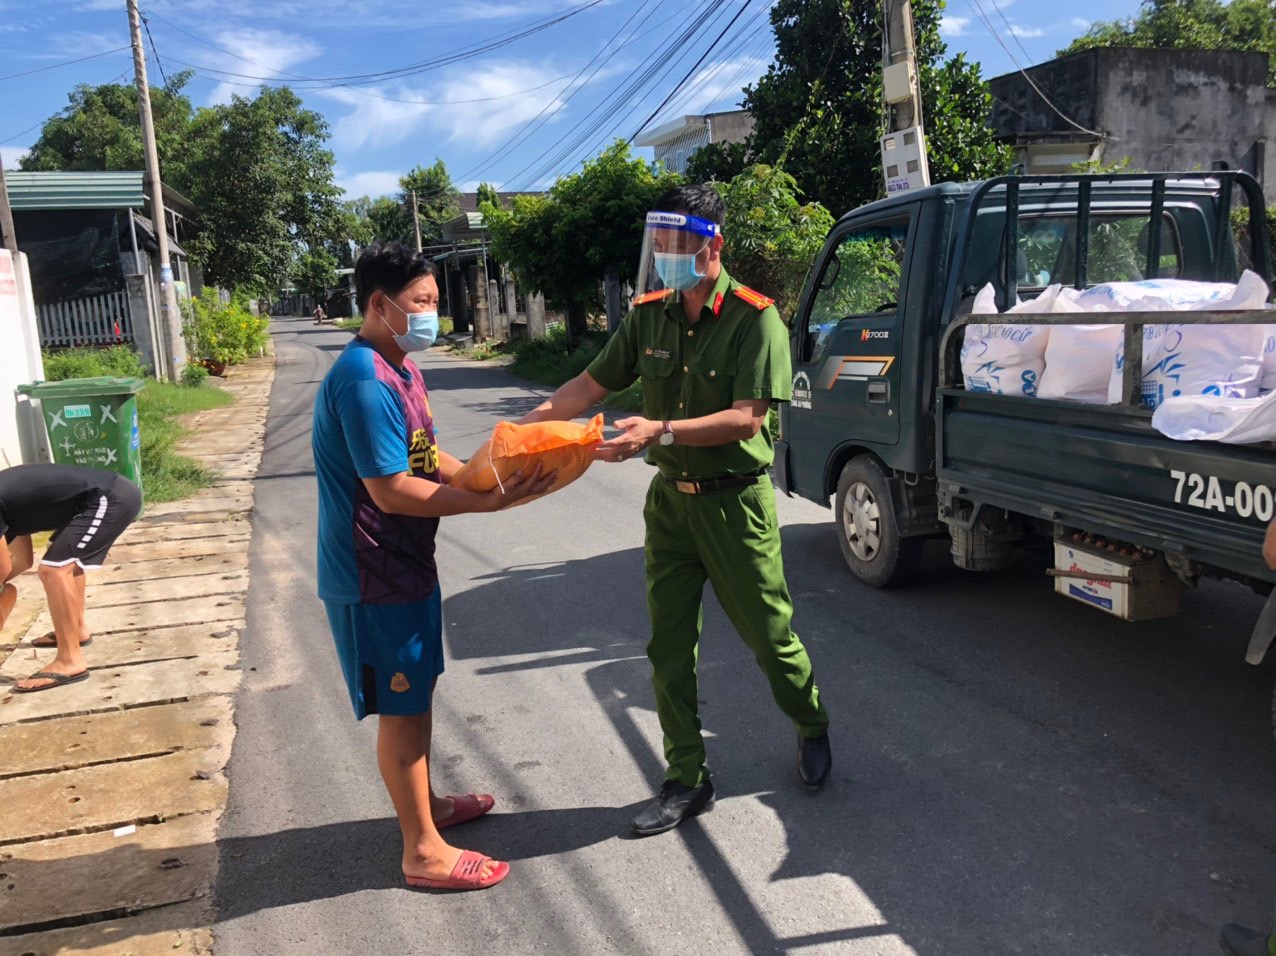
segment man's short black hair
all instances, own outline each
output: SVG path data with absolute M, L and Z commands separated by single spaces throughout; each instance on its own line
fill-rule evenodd
M 355 265 L 355 279 L 357 306 L 361 313 L 366 309 L 372 294 L 378 291 L 390 296 L 397 295 L 413 282 L 423 276 L 433 276 L 438 280 L 440 274 L 437 265 L 422 254 L 399 242 L 373 243 L 361 253 Z
M 666 212 L 680 212 L 710 221 L 720 226 L 724 223 L 725 204 L 718 192 L 709 184 L 689 184 L 668 189 L 658 200 L 653 211 Z

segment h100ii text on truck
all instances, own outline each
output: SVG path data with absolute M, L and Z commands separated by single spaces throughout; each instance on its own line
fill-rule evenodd
M 1054 544 L 1057 588 L 1129 620 L 1175 614 L 1181 591 L 1204 577 L 1231 579 L 1269 596 L 1250 639 L 1247 660 L 1259 664 L 1276 636 L 1276 577 L 1260 557 L 1265 528 L 1276 513 L 1276 445 L 1172 440 L 1155 429 L 1141 393 L 1144 327 L 1166 322 L 1220 326 L 1271 322 L 1273 312 L 1113 312 L 1102 315 L 970 314 L 977 291 L 992 282 L 1001 311 L 1055 283 L 1084 290 L 1098 283 L 1159 277 L 1234 283 L 1246 267 L 1272 282 L 1261 190 L 1248 174 L 1224 171 L 1205 174 L 1015 177 L 910 190 L 853 211 L 838 221 L 806 283 L 793 326 L 794 401 L 782 409 L 775 475 L 783 491 L 833 506 L 842 552 L 853 574 L 874 587 L 901 586 L 915 575 L 925 540 L 947 537 L 957 566 L 993 572 L 1010 564 L 1016 548 L 1035 540 Z M 1021 325 L 1082 325 L 1090 321 L 1122 325 L 1125 345 L 1120 401 L 1106 405 L 989 393 L 963 387 L 960 353 L 968 324 L 996 323 L 1010 336 Z M 1234 205 L 1249 213 L 1248 239 L 1238 246 L 1231 227 Z

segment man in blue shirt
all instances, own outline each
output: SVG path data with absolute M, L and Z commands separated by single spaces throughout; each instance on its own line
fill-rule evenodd
M 521 475 L 491 493 L 477 494 L 447 487 L 462 463 L 438 448 L 427 394 L 419 368 L 406 360 L 407 353 L 431 347 L 437 334 L 439 289 L 435 264 L 399 243 L 365 249 L 355 266 L 356 294 L 364 325 L 324 379 L 316 399 L 312 440 L 319 496 L 318 583 L 356 718 L 378 713 L 378 763 L 404 835 L 402 870 L 409 885 L 440 889 L 479 889 L 498 884 L 509 872 L 508 864 L 447 845 L 438 830 L 485 815 L 495 803 L 491 795 L 435 796 L 429 782 L 432 690 L 443 665 L 441 603 L 435 559 L 435 538 L 440 516 L 496 511 L 548 490 L 555 476 Z

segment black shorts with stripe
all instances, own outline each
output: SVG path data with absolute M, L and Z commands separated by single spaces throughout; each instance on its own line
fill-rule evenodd
M 86 570 L 99 569 L 106 560 L 109 549 L 141 512 L 142 498 L 139 487 L 120 475 L 102 492 L 86 499 L 85 507 L 67 524 L 56 531 L 42 560 L 43 565 L 61 567 L 74 563 Z

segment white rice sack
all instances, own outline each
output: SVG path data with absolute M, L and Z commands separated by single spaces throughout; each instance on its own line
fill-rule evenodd
M 1209 395 L 1233 399 L 1245 399 L 1257 396 L 1262 372 L 1263 326 L 1188 325 L 1148 325 L 1144 328 L 1142 396 L 1144 404 L 1153 409 L 1172 397 Z M 1108 397 L 1111 404 L 1120 403 L 1124 368 L 1123 340 L 1119 347 L 1110 380 Z
M 1234 444 L 1250 444 L 1276 440 L 1276 391 L 1263 398 L 1235 399 L 1217 396 L 1198 396 L 1169 398 L 1154 411 L 1152 423 L 1157 430 L 1173 439 L 1188 441 L 1217 441 Z
M 1119 325 L 1094 325 L 1090 326 L 1052 326 L 1045 356 L 1045 369 L 1040 380 L 1039 397 L 1047 399 L 1066 400 L 1095 404 L 1108 404 L 1113 363 L 1123 341 L 1123 327 Z
M 970 391 L 1034 398 L 1045 364 L 1045 351 L 1049 336 L 1049 327 L 1033 325 L 972 324 L 967 326 L 961 354 L 961 359 L 965 388 Z M 976 297 L 971 314 L 996 314 L 995 291 L 990 283 Z M 1041 311 L 1028 308 L 1033 302 L 1018 304 L 1012 311 Z
M 1264 327 L 1263 373 L 1259 385 L 1260 395 L 1276 390 L 1276 326 L 1269 325 Z
M 1073 300 L 1080 310 L 1090 312 L 1140 312 L 1206 310 L 1260 307 L 1265 295 L 1253 306 L 1227 304 L 1236 298 L 1239 285 L 1230 283 L 1211 283 L 1172 279 L 1156 279 L 1134 282 L 1117 282 L 1098 285 L 1078 293 Z M 1253 295 L 1253 286 L 1247 286 L 1247 295 Z M 1262 280 L 1251 273 L 1246 274 L 1251 275 L 1262 285 Z

